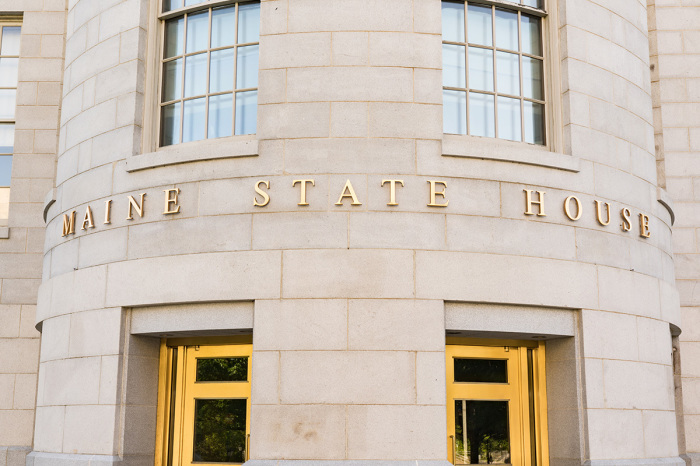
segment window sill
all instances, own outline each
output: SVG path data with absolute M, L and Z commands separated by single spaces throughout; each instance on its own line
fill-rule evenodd
M 443 156 L 459 157 L 501 161 L 512 162 L 558 169 L 573 172 L 580 172 L 579 159 L 573 156 L 549 151 L 548 147 L 524 143 L 490 138 L 449 134 L 444 134 L 442 141 L 442 152 Z
M 161 148 L 154 152 L 133 156 L 126 160 L 126 171 L 131 172 L 163 166 L 218 159 L 252 156 L 258 156 L 258 141 L 255 134 L 254 135 L 237 136 L 184 143 Z

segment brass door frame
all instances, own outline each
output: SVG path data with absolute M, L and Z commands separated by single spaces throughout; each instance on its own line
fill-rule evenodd
M 549 466 L 546 393 L 545 354 L 544 342 L 525 342 L 509 340 L 485 340 L 449 338 L 446 347 L 447 427 L 447 442 L 448 460 L 455 464 L 455 400 L 464 399 L 474 400 L 509 401 L 509 426 L 511 465 L 516 466 Z M 479 359 L 494 359 L 507 360 L 508 384 L 454 382 L 454 358 Z
M 220 463 L 193 462 L 194 420 L 194 400 L 203 398 L 228 399 L 246 399 L 246 439 L 244 459 L 249 459 L 249 435 L 250 429 L 252 346 L 250 337 L 222 338 L 197 339 L 190 338 L 162 340 L 160 350 L 155 466 L 191 466 L 195 464 L 207 464 L 216 465 Z M 204 357 L 248 357 L 247 382 L 209 382 L 195 384 L 196 370 L 196 359 Z

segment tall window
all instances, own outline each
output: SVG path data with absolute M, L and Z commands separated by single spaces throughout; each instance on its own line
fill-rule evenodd
M 16 94 L 17 90 L 20 37 L 21 28 L 19 23 L 0 23 L 0 225 L 5 224 L 9 211 L 9 192 L 14 141 Z
M 536 144 L 545 144 L 545 112 L 544 59 L 542 18 L 545 14 L 542 0 L 523 0 L 515 3 L 508 2 L 501 6 L 480 4 L 472 1 L 442 1 L 443 73 L 443 117 L 445 133 L 464 134 L 520 141 Z
M 256 132 L 259 41 L 260 6 L 259 2 L 233 3 L 215 7 L 203 7 L 204 0 L 183 0 L 168 0 L 164 0 L 163 14 L 164 32 L 162 70 L 160 137 L 162 146 L 205 139 L 235 135 L 252 134 Z

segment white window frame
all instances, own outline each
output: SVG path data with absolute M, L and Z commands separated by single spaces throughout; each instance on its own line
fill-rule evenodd
M 163 70 L 165 39 L 165 23 L 169 19 L 223 6 L 237 5 L 245 3 L 259 3 L 262 9 L 262 2 L 258 0 L 209 0 L 194 5 L 163 12 L 163 0 L 155 0 L 150 3 L 148 43 L 146 53 L 146 81 L 144 97 L 146 103 L 143 120 L 142 149 L 143 154 L 164 150 L 177 151 L 177 147 L 187 144 L 205 143 L 214 140 L 218 141 L 234 138 L 241 141 L 250 141 L 256 139 L 256 134 L 226 136 L 221 138 L 205 138 L 197 141 L 177 143 L 165 146 L 161 146 L 161 129 L 162 125 L 161 106 L 161 100 L 163 88 Z M 257 155 L 257 146 L 254 151 L 250 151 L 248 146 L 242 147 L 241 153 L 233 156 L 240 156 Z M 150 161 L 138 169 L 167 164 Z M 232 93 L 252 90 L 250 89 L 234 89 Z M 236 49 L 240 46 L 245 45 L 260 44 L 258 43 L 235 44 Z M 219 153 L 211 158 L 222 158 Z M 211 51 L 207 49 L 198 53 Z M 234 74 L 236 64 L 234 59 Z M 233 104 L 235 113 L 235 99 Z M 183 61 L 183 73 L 185 66 Z M 211 34 L 211 23 L 209 31 Z
M 444 133 L 443 139 L 448 139 L 453 141 L 457 138 L 477 139 L 531 148 L 535 150 L 544 149 L 554 152 L 563 152 L 564 148 L 563 139 L 563 130 L 561 110 L 561 83 L 557 2 L 553 0 L 543 0 L 543 9 L 535 8 L 508 1 L 496 0 L 454 0 L 454 3 L 461 3 L 465 5 L 465 43 L 463 44 L 468 55 L 468 38 L 466 5 L 471 4 L 495 7 L 518 12 L 519 18 L 522 13 L 541 18 L 542 55 L 543 63 L 544 121 L 545 145 L 530 144 L 523 141 L 513 141 L 505 139 L 458 134 Z M 495 134 L 498 135 L 497 102 L 495 102 L 494 117 L 496 128 Z M 493 92 L 484 92 L 489 95 L 499 95 L 495 87 Z M 483 48 L 494 50 L 494 61 L 496 47 L 495 43 L 490 47 Z M 467 77 L 467 108 L 469 99 L 468 75 Z M 520 59 L 520 73 L 522 82 L 522 58 Z M 469 71 L 468 61 L 465 61 L 466 75 Z M 444 44 L 455 43 L 450 41 L 440 41 Z M 525 124 L 521 111 L 521 124 Z M 523 53 L 520 49 L 517 53 L 522 57 Z M 468 125 L 469 114 L 467 110 L 466 116 Z M 443 154 L 458 156 L 462 154 Z M 520 96 L 521 103 L 524 98 Z

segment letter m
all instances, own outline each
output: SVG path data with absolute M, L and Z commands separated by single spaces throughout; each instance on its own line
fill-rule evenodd
M 62 238 L 70 234 L 75 234 L 75 225 L 76 211 L 72 211 L 70 215 L 66 214 L 63 215 L 63 223 Z

